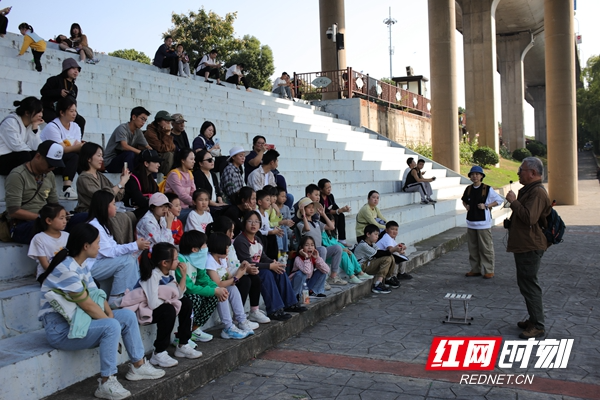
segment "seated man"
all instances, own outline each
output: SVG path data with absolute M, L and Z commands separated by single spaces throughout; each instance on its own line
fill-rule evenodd
M 404 183 L 403 190 L 405 192 L 419 192 L 421 199 L 421 204 L 437 203 L 431 198 L 432 192 L 430 182 L 432 182 L 437 178 L 423 178 L 422 168 L 424 167 L 425 162 L 423 159 L 419 159 L 418 163 L 415 163 L 414 158 L 411 157 L 407 159 L 407 163 L 410 169 L 410 173 L 408 174 Z
M 261 166 L 254 170 L 248 177 L 247 184 L 256 191 L 261 190 L 268 185 L 275 187 L 277 186 L 275 177 L 272 171 L 278 167 L 278 161 L 279 153 L 275 150 L 268 150 L 263 157 Z
M 172 36 L 166 36 L 163 43 L 157 50 L 154 57 L 153 64 L 159 68 L 170 68 L 170 74 L 177 76 L 179 67 L 179 57 L 175 51 L 171 48 L 173 41 Z
M 169 112 L 162 110 L 156 114 L 153 122 L 147 126 L 147 130 L 144 132 L 144 136 L 149 145 L 157 152 L 162 160 L 160 164 L 159 172 L 166 176 L 171 169 L 172 169 L 175 149 L 176 148 L 171 131 L 171 122 L 173 119 Z
M 185 148 L 190 148 L 189 139 L 185 130 L 185 122 L 187 122 L 184 118 L 182 114 L 178 113 L 172 115 L 173 120 L 171 122 L 172 127 L 171 134 L 177 152 Z
M 6 207 L 10 221 L 12 238 L 15 243 L 29 244 L 33 237 L 33 228 L 35 220 L 39 217 L 39 211 L 45 204 L 58 204 L 55 177 L 52 171 L 56 168 L 64 168 L 66 164 L 62 161 L 63 153 L 63 147 L 51 140 L 43 141 L 38 147 L 35 156 L 29 161 L 13 169 L 8 176 L 5 183 L 6 195 Z
M 274 81 L 272 92 L 278 94 L 282 98 L 293 100 L 293 96 L 291 87 L 292 85 L 290 81 L 290 76 L 284 71 L 281 76 Z
M 246 78 L 243 73 L 245 66 L 242 62 L 238 64 L 235 64 L 228 68 L 226 74 L 226 82 L 236 84 L 236 86 L 239 90 L 240 83 L 244 85 L 246 91 L 251 92 L 248 82 Z
M 218 52 L 215 48 L 210 53 L 204 56 L 200 61 L 196 70 L 196 75 L 200 76 L 204 76 L 205 82 L 209 83 L 213 83 L 213 81 L 209 80 L 209 77 L 214 77 L 217 81 L 217 85 L 223 86 L 220 81 L 220 77 L 219 73 L 221 68 L 223 64 L 217 62 L 216 59 Z
M 104 163 L 106 171 L 112 173 L 121 173 L 125 164 L 127 161 L 129 170 L 133 170 L 134 166 L 135 156 L 145 149 L 153 149 L 148 144 L 141 129 L 147 121 L 150 115 L 149 111 L 139 105 L 131 111 L 130 118 L 130 122 L 124 123 L 118 126 L 112 134 L 107 143 L 104 155 Z

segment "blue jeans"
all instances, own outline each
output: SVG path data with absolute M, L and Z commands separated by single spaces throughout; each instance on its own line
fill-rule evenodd
M 47 314 L 42 317 L 47 339 L 50 345 L 58 350 L 72 351 L 99 347 L 100 361 L 100 372 L 102 377 L 107 377 L 117 373 L 117 352 L 120 339 L 122 337 L 131 362 L 135 363 L 144 357 L 144 349 L 136 316 L 133 311 L 123 309 L 113 310 L 114 318 L 92 319 L 86 337 L 79 339 L 68 339 L 68 335 L 70 326 L 60 314 L 53 312 Z
M 97 260 L 93 263 L 91 273 L 93 278 L 99 281 L 103 281 L 108 279 L 113 278 L 112 287 L 110 291 L 110 295 L 119 295 L 125 293 L 126 289 L 132 289 L 140 278 L 137 257 L 133 254 L 127 254 L 114 258 L 106 258 Z
M 35 221 L 27 221 L 16 225 L 11 232 L 12 236 L 12 240 L 16 243 L 25 244 L 29 244 L 33 238 L 34 234 L 34 227 Z
M 291 280 L 293 289 L 296 296 L 300 295 L 302 291 L 304 283 L 306 282 L 308 288 L 317 294 L 324 293 L 324 288 L 325 282 L 327 275 L 319 270 L 315 270 L 311 278 L 307 280 L 304 272 L 297 270 Z
M 281 229 L 282 227 L 283 232 L 283 236 L 276 236 L 276 238 L 278 246 L 279 251 L 288 253 L 287 252 L 289 251 L 288 230 L 289 228 L 285 226 L 280 226 Z
M 283 308 L 297 304 L 298 301 L 295 295 L 287 274 L 278 274 L 268 269 L 260 269 L 259 274 L 261 281 L 261 292 L 266 308 L 267 313 L 270 314 Z

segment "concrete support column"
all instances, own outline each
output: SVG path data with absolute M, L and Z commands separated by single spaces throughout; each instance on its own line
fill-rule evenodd
M 462 10 L 463 24 L 464 63 L 465 83 L 465 100 L 467 127 L 472 140 L 479 132 L 479 144 L 499 151 L 498 128 L 497 124 L 498 120 L 495 108 L 496 92 L 494 82 L 496 70 L 496 46 L 495 21 L 494 17 L 496 4 L 500 0 L 460 0 Z
M 455 40 L 456 23 L 455 18 L 455 0 L 428 0 L 429 46 L 430 60 L 432 119 L 432 136 L 433 160 L 457 172 L 460 172 L 459 149 L 457 83 L 457 74 Z
M 502 126 L 502 135 L 503 143 L 511 152 L 516 149 L 525 147 L 524 112 L 524 104 L 525 92 L 523 60 L 526 53 L 530 47 L 531 39 L 531 34 L 526 32 L 509 35 L 498 35 L 496 38 L 497 49 L 499 58 L 499 69 L 501 76 Z
M 347 68 L 346 61 L 346 49 L 336 51 L 336 44 L 332 40 L 327 38 L 326 33 L 327 29 L 337 22 L 339 33 L 345 34 L 345 9 L 344 0 L 319 0 L 320 28 L 321 58 L 321 71 L 330 71 Z M 338 93 L 323 93 L 323 100 L 338 99 Z M 330 79 L 334 80 L 339 78 L 331 74 Z M 345 40 L 345 48 L 347 43 Z
M 531 104 L 534 109 L 535 135 L 536 140 L 547 144 L 547 131 L 546 100 L 546 87 L 544 86 L 527 87 L 527 94 Z
M 577 145 L 576 124 L 575 68 L 574 7 L 573 0 L 544 0 L 545 37 L 546 43 L 545 53 L 547 125 L 548 158 L 548 184 L 550 197 L 562 205 L 577 205 L 578 201 Z

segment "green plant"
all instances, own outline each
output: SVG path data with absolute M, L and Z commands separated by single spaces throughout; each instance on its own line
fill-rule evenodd
M 137 50 L 133 49 L 124 49 L 122 50 L 118 50 L 108 53 L 109 56 L 111 56 L 142 63 L 150 65 L 151 61 L 149 57 L 142 52 L 138 52 Z
M 512 156 L 512 158 L 518 161 L 522 161 L 527 157 L 531 157 L 532 155 L 530 151 L 528 149 L 524 148 L 520 148 L 513 151 Z
M 499 150 L 500 156 L 505 159 L 509 159 L 508 160 L 512 159 L 512 155 L 509 149 L 504 145 L 502 145 Z
M 479 148 L 473 152 L 473 159 L 475 163 L 483 167 L 497 164 L 499 161 L 499 157 L 497 153 L 492 149 L 486 146 L 484 146 Z
M 432 159 L 433 157 L 432 150 L 432 146 L 429 144 L 417 143 L 419 144 L 410 143 L 405 146 L 408 148 L 425 157 L 425 158 Z
M 547 147 L 543 143 L 536 141 L 531 141 L 526 147 L 531 153 L 534 156 L 545 156 L 547 153 Z

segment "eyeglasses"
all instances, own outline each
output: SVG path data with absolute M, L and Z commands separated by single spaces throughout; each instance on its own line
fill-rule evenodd
M 147 122 L 148 118 L 144 117 L 137 117 L 144 122 Z
M 519 167 L 518 170 L 517 174 L 519 174 L 523 171 L 527 171 L 532 169 L 523 168 Z
M 260 221 L 252 220 L 247 220 L 246 223 L 252 225 L 260 225 Z
M 214 162 L 214 158 L 210 158 L 208 159 L 204 159 L 203 162 L 206 162 L 210 163 Z

